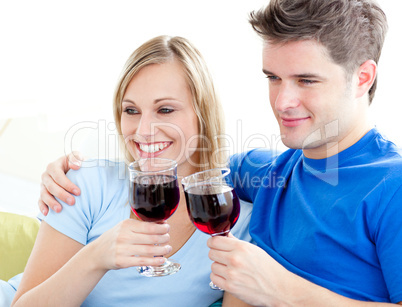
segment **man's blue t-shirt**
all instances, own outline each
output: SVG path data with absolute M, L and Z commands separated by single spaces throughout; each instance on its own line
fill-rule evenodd
M 250 234 L 259 246 L 290 271 L 312 282 L 344 296 L 359 300 L 385 302 L 398 302 L 402 300 L 402 159 L 395 145 L 382 137 L 376 129 L 372 129 L 364 137 L 351 147 L 327 159 L 318 160 L 308 159 L 301 150 L 288 150 L 274 159 L 268 151 L 256 150 L 231 157 L 232 180 L 239 196 L 254 203 L 250 226 Z

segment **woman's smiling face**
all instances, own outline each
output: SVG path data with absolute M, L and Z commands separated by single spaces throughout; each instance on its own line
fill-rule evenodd
M 183 68 L 176 59 L 162 64 L 151 64 L 141 69 L 131 80 L 124 95 L 122 102 L 121 129 L 129 151 L 134 159 L 152 157 L 170 158 L 177 161 L 179 174 L 184 175 L 194 172 L 199 162 L 197 147 L 199 130 L 198 125 L 198 120 L 193 107 L 193 98 L 184 73 Z

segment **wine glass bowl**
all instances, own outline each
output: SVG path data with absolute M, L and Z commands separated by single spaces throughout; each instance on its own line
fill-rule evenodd
M 151 222 L 160 222 L 166 220 L 174 213 L 178 206 L 180 198 L 180 193 L 177 178 L 177 163 L 171 159 L 153 158 L 141 159 L 131 163 L 128 168 L 130 180 L 129 187 L 129 203 L 134 214 L 141 220 Z M 168 259 L 165 263 L 160 266 L 142 266 L 137 268 L 140 274 L 149 277 L 154 277 L 170 275 L 175 273 L 181 268 L 179 264 Z

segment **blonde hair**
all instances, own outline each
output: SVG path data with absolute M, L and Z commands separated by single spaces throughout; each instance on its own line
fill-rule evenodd
M 221 136 L 224 134 L 224 120 L 223 111 L 215 90 L 211 76 L 204 60 L 200 53 L 187 39 L 180 37 L 158 36 L 146 42 L 134 51 L 126 62 L 119 80 L 115 91 L 113 108 L 116 127 L 122 142 L 120 143 L 125 144 L 121 129 L 122 101 L 126 90 L 133 76 L 146 66 L 152 64 L 162 64 L 176 59 L 182 66 L 186 76 L 187 81 L 193 97 L 193 107 L 198 119 L 198 125 L 200 137 L 198 143 L 198 148 L 200 160 L 196 165 L 199 170 L 205 170 L 210 168 L 221 167 L 226 164 L 227 158 L 221 149 L 223 140 Z M 134 160 L 125 146 L 124 150 L 126 158 L 130 161 Z

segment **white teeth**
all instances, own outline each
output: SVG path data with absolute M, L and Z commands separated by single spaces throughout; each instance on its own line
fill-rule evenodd
M 144 144 L 139 144 L 141 150 L 148 153 L 154 153 L 161 150 L 165 148 L 170 144 L 166 143 L 159 143 L 157 144 L 146 145 Z

